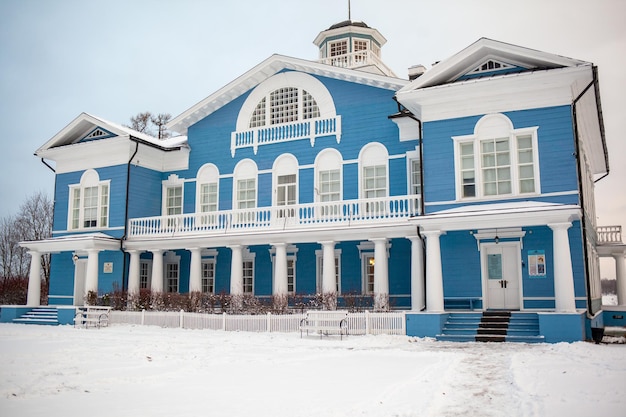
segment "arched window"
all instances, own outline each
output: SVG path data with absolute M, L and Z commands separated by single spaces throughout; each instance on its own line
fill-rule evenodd
M 258 169 L 256 163 L 250 159 L 244 159 L 237 164 L 234 170 L 233 188 L 233 209 L 249 209 L 257 207 L 257 179 Z
M 364 146 L 360 153 L 359 158 L 360 175 L 359 179 L 360 187 L 360 198 L 378 198 L 388 196 L 388 152 L 385 146 L 377 142 L 373 142 Z
M 110 180 L 104 181 L 100 181 L 98 173 L 92 169 L 84 171 L 79 184 L 70 185 L 69 211 L 69 217 L 68 222 L 70 230 L 93 228 L 103 228 L 108 227 L 109 221 L 109 190 Z
M 298 200 L 298 160 L 291 154 L 283 154 L 275 160 L 272 170 L 274 195 L 273 200 L 273 206 L 287 206 L 297 204 Z M 295 216 L 295 210 L 279 210 L 278 217 L 291 217 Z
M 208 163 L 202 166 L 198 171 L 196 179 L 196 212 L 199 213 L 214 212 L 219 210 L 219 169 L 213 164 Z
M 257 86 L 250 94 L 242 106 L 237 121 L 237 131 L 242 131 L 253 128 L 316 118 L 327 118 L 336 116 L 335 106 L 332 97 L 324 85 L 316 78 L 308 74 L 297 72 L 283 72 L 269 78 Z
M 343 158 L 339 151 L 331 147 L 320 152 L 315 159 L 315 202 L 325 202 L 338 201 L 342 200 L 342 188 Z
M 455 143 L 455 163 L 457 199 L 491 199 L 503 196 L 531 195 L 540 193 L 537 141 L 537 127 L 515 129 L 510 119 L 502 114 L 490 114 L 482 117 L 476 124 L 473 135 L 452 137 Z

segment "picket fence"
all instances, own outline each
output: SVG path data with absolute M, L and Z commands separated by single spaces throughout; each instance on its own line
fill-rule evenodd
M 230 331 L 265 332 L 298 332 L 300 320 L 305 317 L 305 314 L 279 314 L 243 315 L 192 313 L 183 311 L 177 312 L 137 311 L 119 311 L 115 310 L 110 312 L 110 324 L 119 324 L 149 325 L 170 328 L 203 329 Z M 366 311 L 364 312 L 348 314 L 348 334 L 353 335 L 375 334 L 406 335 L 406 321 L 405 312 L 384 312 L 378 313 Z

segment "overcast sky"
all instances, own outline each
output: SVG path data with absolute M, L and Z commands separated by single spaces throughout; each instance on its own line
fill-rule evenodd
M 26 197 L 40 190 L 52 195 L 54 176 L 32 153 L 84 111 L 125 125 L 131 116 L 143 111 L 166 112 L 176 116 L 275 53 L 311 60 L 317 59 L 317 48 L 311 43 L 319 32 L 348 17 L 347 0 L 91 0 L 0 0 L 0 139 L 3 143 L 4 161 L 0 178 L 0 217 L 15 214 Z M 423 64 L 428 68 L 435 62 L 446 58 L 483 37 L 592 62 L 598 66 L 611 170 L 610 175 L 597 184 L 596 193 L 599 225 L 626 225 L 626 105 L 623 97 L 626 92 L 626 0 L 526 0 L 518 2 L 495 0 L 351 0 L 352 20 L 363 21 L 379 30 L 389 42 L 382 49 L 383 60 L 402 78 L 406 78 L 409 65 Z

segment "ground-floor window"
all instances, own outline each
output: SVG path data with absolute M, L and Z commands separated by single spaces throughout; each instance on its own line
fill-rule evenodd
M 151 265 L 151 261 L 145 260 L 147 261 L 140 261 L 139 281 L 140 285 L 140 289 L 149 289 L 150 287 Z
M 243 260 L 243 294 L 254 294 L 254 262 L 251 260 Z
M 167 284 L 166 291 L 172 293 L 177 293 L 179 290 L 179 267 L 178 263 L 166 263 L 166 282 Z
M 375 263 L 373 254 L 371 255 L 364 255 L 363 260 L 364 258 L 363 277 L 363 290 L 364 294 L 374 294 L 374 273 Z
M 214 294 L 215 264 L 213 260 L 206 260 L 202 262 L 202 293 L 209 293 Z
M 295 259 L 293 258 L 288 258 L 287 261 L 287 289 L 289 294 L 294 294 L 295 292 Z

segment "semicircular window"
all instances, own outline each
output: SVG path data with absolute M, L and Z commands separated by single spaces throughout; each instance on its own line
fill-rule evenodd
M 288 123 L 320 117 L 320 112 L 316 101 L 312 95 L 304 89 L 295 87 L 282 87 L 273 91 L 261 99 L 258 103 L 250 118 L 249 124 L 249 128 L 253 128 L 284 123 Z

